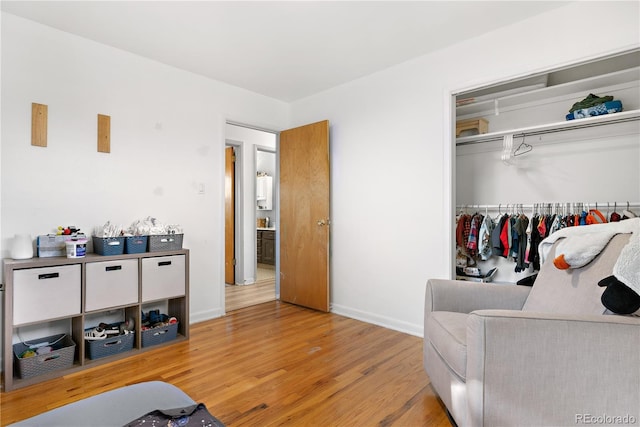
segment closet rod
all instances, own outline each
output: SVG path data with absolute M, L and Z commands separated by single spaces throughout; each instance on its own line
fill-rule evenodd
M 456 205 L 456 209 L 460 210 L 465 209 L 475 209 L 503 210 L 507 211 L 516 208 L 524 209 L 543 208 L 548 208 L 570 206 L 587 206 L 591 209 L 596 207 L 600 210 L 609 209 L 625 210 L 627 207 L 640 208 L 640 202 L 629 202 L 625 201 L 623 202 L 547 202 L 533 203 L 485 204 L 460 204 Z

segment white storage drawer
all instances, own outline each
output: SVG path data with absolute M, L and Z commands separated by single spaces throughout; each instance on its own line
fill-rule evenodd
M 81 310 L 81 264 L 72 265 L 15 270 L 13 278 L 13 326 L 79 314 Z
M 142 302 L 151 301 L 160 299 L 176 297 L 185 295 L 185 255 L 176 255 L 172 256 L 142 258 Z
M 85 311 L 90 311 L 130 304 L 134 304 L 138 303 L 138 259 L 123 260 L 96 262 L 86 263 L 85 306 Z

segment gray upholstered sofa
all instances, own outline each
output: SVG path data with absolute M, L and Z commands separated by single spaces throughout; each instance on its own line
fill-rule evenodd
M 589 424 L 602 425 L 640 425 L 640 317 L 616 315 L 605 309 L 600 298 L 603 291 L 597 282 L 611 274 L 621 250 L 629 241 L 629 234 L 616 234 L 600 254 L 584 267 L 560 271 L 552 263 L 559 241 L 554 243 L 532 287 L 478 283 L 448 280 L 429 280 L 426 288 L 424 330 L 424 366 L 434 388 L 458 426 L 572 426 Z

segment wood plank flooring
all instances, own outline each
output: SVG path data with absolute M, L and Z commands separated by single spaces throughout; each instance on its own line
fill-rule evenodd
M 225 285 L 225 309 L 226 313 L 243 308 L 275 300 L 275 278 L 271 279 L 265 279 L 250 285 Z
M 178 386 L 196 401 L 205 403 L 210 411 L 228 426 L 272 426 L 279 425 L 302 426 L 450 426 L 441 402 L 436 398 L 422 367 L 422 339 L 334 314 L 322 313 L 276 301 L 236 310 L 224 317 L 192 325 L 190 340 L 179 343 L 36 385 L 2 394 L 0 420 L 5 425 L 98 393 L 142 381 L 161 380 Z
M 225 309 L 226 313 L 239 309 L 266 302 L 273 301 L 276 299 L 275 286 L 275 266 L 258 263 L 256 271 L 256 283 L 249 285 L 225 285 Z

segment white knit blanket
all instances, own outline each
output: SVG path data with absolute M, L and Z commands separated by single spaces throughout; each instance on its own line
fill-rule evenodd
M 613 270 L 614 276 L 620 281 L 640 295 L 640 218 L 633 218 L 617 222 L 563 228 L 550 235 L 539 244 L 540 263 L 544 263 L 549 254 L 552 245 L 559 240 L 563 239 L 556 248 L 556 257 L 562 256 L 570 266 L 570 268 L 579 268 L 587 264 L 601 252 L 616 234 L 632 234 L 628 243 L 622 250 Z

